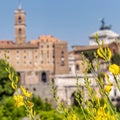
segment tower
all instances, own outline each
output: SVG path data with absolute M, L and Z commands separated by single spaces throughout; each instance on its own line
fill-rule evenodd
M 26 28 L 25 17 L 25 13 L 22 9 L 20 5 L 17 10 L 15 12 L 15 36 L 16 44 L 24 44 L 26 40 Z

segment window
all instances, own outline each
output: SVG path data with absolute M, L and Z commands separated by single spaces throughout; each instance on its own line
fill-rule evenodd
M 19 53 L 19 50 L 17 50 L 16 53 Z
M 36 91 L 36 88 L 33 88 L 33 91 Z
M 49 58 L 49 51 L 47 51 L 47 58 Z
M 47 45 L 47 48 L 49 48 L 49 45 Z
M 77 63 L 76 65 L 76 69 L 78 72 L 79 68 L 79 65 Z
M 42 81 L 45 82 L 47 81 L 47 76 L 45 72 L 43 72 L 42 75 Z
M 114 90 L 114 96 L 118 95 L 117 94 L 117 92 L 115 88 Z
M 64 56 L 64 51 L 62 51 L 61 54 L 61 56 Z
M 19 28 L 18 33 L 21 37 L 22 31 L 22 29 L 20 28 Z
M 35 51 L 36 52 L 37 52 L 36 48 Z
M 61 66 L 64 66 L 65 65 L 64 61 L 61 61 Z
M 21 24 L 22 22 L 22 20 L 20 16 L 18 19 L 18 23 Z
M 35 72 L 36 76 L 38 75 L 38 72 Z
M 43 61 L 44 58 L 43 51 L 41 51 L 41 60 Z
M 63 56 L 61 59 L 61 66 L 64 66 L 65 65 L 64 58 Z

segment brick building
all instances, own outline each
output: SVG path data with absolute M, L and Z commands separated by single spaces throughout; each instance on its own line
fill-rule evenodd
M 0 40 L 0 58 L 4 58 L 4 54 L 6 53 L 9 62 L 14 68 L 18 73 L 21 79 L 20 80 L 21 84 L 24 84 L 28 90 L 30 90 L 39 95 L 43 98 L 47 98 L 51 97 L 49 86 L 50 81 L 53 80 L 54 80 L 54 75 L 57 74 L 63 74 L 68 73 L 68 59 L 67 42 L 59 40 L 53 36 L 48 35 L 46 36 L 39 36 L 38 39 L 32 40 L 31 40 L 28 42 L 26 42 L 26 23 L 25 19 L 26 15 L 24 11 L 20 6 L 15 12 L 15 26 L 14 24 L 15 32 L 15 42 L 14 42 L 11 40 Z

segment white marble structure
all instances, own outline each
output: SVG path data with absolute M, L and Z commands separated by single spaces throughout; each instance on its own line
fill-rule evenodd
M 77 89 L 78 85 L 77 87 L 77 82 L 76 78 L 79 78 L 78 79 L 78 82 L 82 87 L 84 94 L 84 99 L 87 99 L 85 100 L 89 99 L 89 96 L 88 96 L 86 88 L 83 86 L 85 85 L 84 82 L 84 76 L 85 78 L 84 74 L 78 74 L 77 77 L 75 76 L 77 75 L 70 74 L 67 74 L 63 75 L 56 75 L 55 78 L 54 84 L 56 89 L 56 93 L 58 97 L 59 95 L 59 101 L 63 101 L 67 104 L 69 105 L 73 104 L 72 101 L 73 103 L 72 98 L 74 93 Z M 116 86 L 114 79 L 111 73 L 108 73 L 109 75 L 110 80 L 113 84 L 112 90 L 110 91 L 109 96 L 110 99 L 114 105 L 116 105 L 120 104 L 120 92 Z M 95 76 L 91 74 L 88 74 L 88 76 L 89 80 L 93 81 L 91 82 L 91 86 L 96 90 L 98 97 L 100 97 L 99 90 L 99 89 L 95 81 Z
M 93 33 L 89 36 L 89 45 L 97 45 L 96 40 L 96 35 L 98 35 L 99 42 L 101 43 L 103 39 L 104 41 L 104 43 L 107 44 L 114 42 L 115 40 L 119 40 L 120 39 L 120 35 L 116 33 L 111 30 L 111 26 L 105 26 L 104 19 L 100 22 L 102 22 L 102 24 L 99 30 Z

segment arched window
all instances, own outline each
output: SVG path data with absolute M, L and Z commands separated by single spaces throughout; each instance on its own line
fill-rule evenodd
M 22 20 L 20 16 L 18 19 L 18 23 L 21 24 L 22 22 Z
M 43 82 L 47 82 L 47 76 L 45 72 L 43 72 L 42 75 L 42 80 Z
M 23 29 L 19 28 L 18 33 L 20 36 L 22 34 L 22 30 Z
M 76 64 L 76 70 L 78 71 L 80 69 L 78 64 Z

